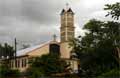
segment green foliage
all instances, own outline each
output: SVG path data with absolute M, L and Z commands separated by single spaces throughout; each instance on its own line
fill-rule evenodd
M 108 72 L 102 73 L 103 74 L 97 77 L 98 78 L 107 78 L 105 77 L 112 78 L 119 78 L 120 74 L 120 69 L 113 69 L 109 71 Z
M 42 76 L 52 76 L 50 75 L 58 73 L 62 73 L 68 70 L 65 69 L 68 67 L 68 66 L 65 61 L 61 60 L 58 55 L 50 54 L 46 55 L 42 55 L 41 57 L 34 58 L 30 63 L 31 64 L 30 67 L 29 69 L 28 67 L 27 74 L 30 78 L 38 78 Z
M 104 22 L 93 19 L 94 20 L 90 20 L 86 25 L 85 23 L 84 29 L 88 30 L 88 33 L 83 37 L 78 37 L 78 38 L 71 41 L 72 47 L 73 45 L 73 51 L 79 56 L 77 56 L 80 60 L 81 65 L 79 66 L 81 67 L 80 74 L 82 78 L 82 76 L 84 77 L 88 77 L 88 78 L 92 76 L 93 77 L 98 75 L 102 73 L 110 70 L 114 68 L 117 68 L 119 66 L 119 62 L 114 58 L 117 57 L 113 54 L 116 52 L 116 46 L 119 47 L 120 41 L 120 28 L 119 30 L 120 23 L 116 22 L 108 21 L 109 22 Z
M 5 42 L 4 46 L 0 45 L 0 59 L 3 55 L 5 57 L 9 56 L 10 58 L 14 56 L 14 52 L 15 52 L 13 47 L 9 45 L 6 43 Z
M 105 10 L 109 10 L 108 14 L 105 16 L 111 15 L 112 17 L 113 18 L 118 20 L 120 16 L 120 3 L 118 2 L 114 4 L 108 4 L 104 6 L 107 6 L 103 9 Z
M 101 75 L 103 73 L 105 73 L 103 77 L 110 75 L 109 77 L 113 75 L 113 76 L 117 73 L 112 73 L 115 71 L 111 69 L 119 68 L 120 64 L 120 61 L 118 57 L 118 53 L 117 55 L 115 54 L 119 52 L 117 50 L 117 48 L 120 48 L 120 23 L 116 22 L 110 21 L 105 22 L 94 19 L 93 19 L 84 25 L 83 29 L 87 30 L 88 32 L 85 33 L 85 36 L 82 37 L 80 36 L 77 38 L 71 41 L 70 45 L 73 47 L 72 51 L 75 52 L 76 52 L 78 60 L 79 58 L 80 60 L 80 71 L 79 69 L 80 77 L 83 78 L 81 77 L 86 78 L 95 77 Z M 108 14 L 105 16 L 111 15 L 112 17 L 113 18 L 118 20 L 120 16 L 120 3 L 116 3 L 111 5 L 107 4 L 105 10 L 109 10 Z M 117 74 L 119 74 L 118 72 Z M 113 71 L 110 71 L 111 70 Z M 109 71 L 111 72 L 108 72 Z M 109 73 L 106 73 L 107 72 Z
M 14 70 L 9 68 L 8 65 L 4 64 L 3 64 L 1 65 L 0 66 L 0 78 L 4 78 L 15 77 L 19 77 L 20 76 L 20 72 L 18 70 Z

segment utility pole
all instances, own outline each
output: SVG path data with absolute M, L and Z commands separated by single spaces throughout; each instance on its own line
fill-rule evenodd
M 17 42 L 15 37 L 14 41 L 15 49 L 14 57 L 15 65 L 16 68 L 16 58 L 17 54 L 16 56 L 17 52 Z
M 16 37 L 14 41 L 15 47 L 15 53 L 14 57 L 16 58 L 17 46 Z

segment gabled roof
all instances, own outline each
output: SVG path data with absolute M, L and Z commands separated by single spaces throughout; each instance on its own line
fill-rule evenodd
M 37 49 L 42 47 L 48 44 L 53 43 L 53 41 L 49 41 L 47 42 L 46 42 L 42 44 L 34 46 L 21 50 L 17 51 L 17 56 L 21 56 L 26 55 L 30 52 Z
M 61 15 L 65 13 L 65 12 L 64 8 L 61 12 Z
M 32 52 L 32 51 L 37 49 L 40 48 L 44 47 L 46 45 L 51 44 L 55 44 L 53 43 L 59 44 L 59 42 L 55 41 L 50 41 L 46 42 L 42 44 L 34 46 L 21 50 L 17 51 L 17 57 L 20 56 L 28 55 L 28 53 Z
M 70 12 L 74 14 L 74 13 L 70 7 L 67 11 L 68 12 Z
M 61 12 L 61 15 L 63 15 L 63 14 L 68 12 L 69 13 L 75 14 L 74 13 L 70 7 L 69 9 L 65 10 L 64 8 Z

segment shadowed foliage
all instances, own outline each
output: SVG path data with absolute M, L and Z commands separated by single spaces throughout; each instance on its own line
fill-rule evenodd
M 52 76 L 54 74 L 60 73 L 69 72 L 69 69 L 66 68 L 69 66 L 64 60 L 60 59 L 58 55 L 54 54 L 46 54 L 48 55 L 43 55 L 40 57 L 34 58 L 34 59 L 30 61 L 30 66 L 27 71 L 27 74 L 29 78 L 38 78 L 42 76 Z

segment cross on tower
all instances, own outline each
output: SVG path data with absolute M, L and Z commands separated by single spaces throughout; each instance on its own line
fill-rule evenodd
M 69 4 L 67 2 L 66 4 L 66 10 L 70 9 L 69 8 Z
M 55 33 L 53 36 L 53 41 L 57 41 L 56 40 L 57 37 Z

